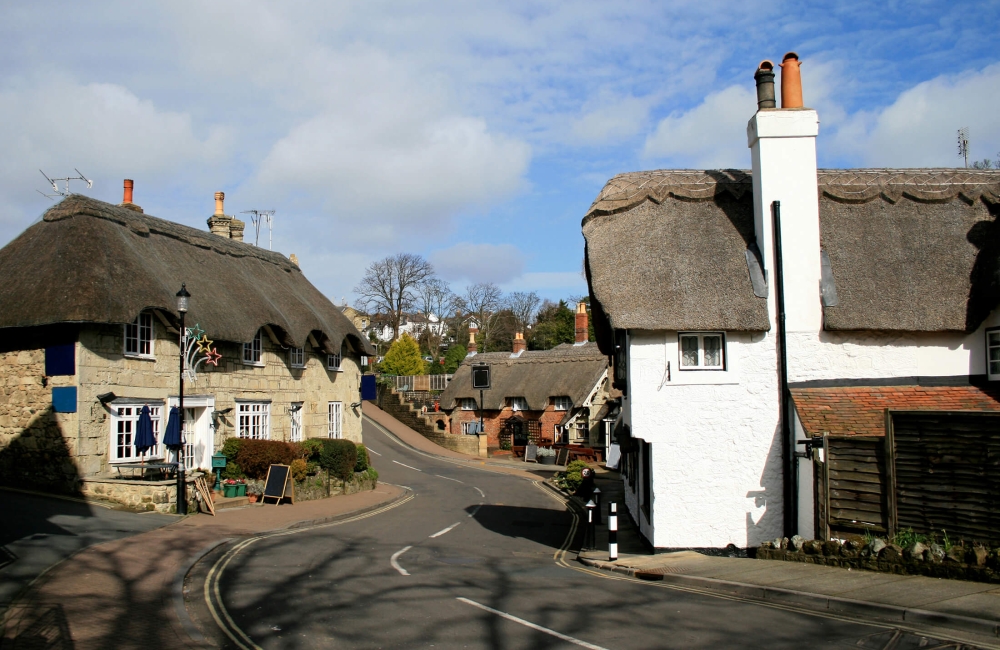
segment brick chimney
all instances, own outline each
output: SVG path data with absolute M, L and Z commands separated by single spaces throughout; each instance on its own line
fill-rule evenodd
M 243 241 L 245 222 L 234 217 L 230 217 L 230 238 L 236 241 Z
M 133 195 L 134 181 L 131 179 L 124 179 L 124 185 L 123 202 L 119 206 L 141 213 L 143 213 L 143 209 L 139 206 L 133 203 Z
M 230 223 L 232 219 L 224 214 L 224 200 L 225 196 L 223 192 L 215 192 L 215 214 L 207 220 L 208 227 L 212 233 L 226 238 L 230 238 Z
M 575 317 L 575 345 L 582 345 L 587 343 L 589 339 L 589 325 L 588 320 L 587 307 L 584 302 L 578 302 Z
M 477 349 L 476 336 L 478 332 L 478 328 L 474 325 L 470 325 L 469 330 L 469 342 L 467 348 L 467 356 L 471 356 L 477 354 Z
M 522 332 L 516 332 L 514 336 L 513 342 L 512 353 L 511 357 L 517 357 L 526 350 L 526 342 Z

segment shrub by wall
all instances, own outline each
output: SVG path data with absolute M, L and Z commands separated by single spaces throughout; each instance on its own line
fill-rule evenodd
M 242 439 L 235 461 L 249 478 L 260 479 L 265 477 L 271 464 L 289 465 L 295 460 L 302 457 L 304 453 L 301 447 L 297 444 L 278 441 Z
M 319 464 L 330 473 L 330 475 L 343 481 L 347 481 L 353 476 L 358 454 L 358 449 L 355 443 L 349 440 L 335 439 L 323 439 L 323 450 L 320 455 Z
M 354 472 L 364 472 L 369 468 L 370 464 L 369 458 L 366 447 L 362 444 L 357 444 L 357 460 L 354 468 Z

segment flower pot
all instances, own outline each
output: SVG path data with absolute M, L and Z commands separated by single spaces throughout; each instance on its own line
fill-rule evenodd
M 258 498 L 256 494 L 251 494 L 247 496 L 250 504 L 256 503 L 257 499 Z
M 246 484 L 223 484 L 224 497 L 228 498 L 241 497 L 246 496 Z
M 539 456 L 538 459 L 540 464 L 549 465 L 555 465 L 556 460 L 556 456 Z

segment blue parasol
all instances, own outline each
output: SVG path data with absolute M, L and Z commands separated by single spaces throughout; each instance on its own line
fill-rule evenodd
M 175 406 L 170 409 L 168 421 L 163 440 L 164 445 L 173 450 L 177 450 L 182 446 L 181 438 L 179 409 Z
M 156 446 L 157 442 L 153 430 L 153 426 L 148 405 L 144 405 L 139 415 L 136 428 L 136 432 L 134 440 L 134 445 L 138 454 L 143 455 Z

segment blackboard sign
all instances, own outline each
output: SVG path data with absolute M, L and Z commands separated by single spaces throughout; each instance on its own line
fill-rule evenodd
M 538 449 L 537 445 L 533 444 L 528 444 L 525 449 L 525 453 L 524 462 L 537 462 L 537 455 Z
M 565 447 L 559 449 L 557 453 L 556 464 L 559 465 L 564 466 L 567 464 L 569 456 L 569 449 Z
M 262 497 L 262 502 L 266 503 L 266 500 L 270 498 L 275 499 L 275 505 L 280 504 L 286 493 L 286 485 L 290 478 L 290 467 L 286 465 L 279 465 L 273 464 L 269 467 Z

